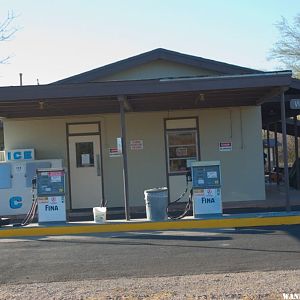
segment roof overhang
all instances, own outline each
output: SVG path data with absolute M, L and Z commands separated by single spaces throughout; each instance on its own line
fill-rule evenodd
M 279 96 L 273 97 L 267 101 L 266 102 L 262 107 L 262 112 L 263 128 L 267 128 L 267 125 L 273 123 L 280 122 L 281 118 L 281 113 L 280 94 Z M 293 78 L 290 85 L 289 89 L 285 92 L 285 104 L 286 118 L 288 118 L 296 116 L 300 114 L 300 109 L 294 109 L 290 107 L 290 100 L 295 99 L 300 99 L 300 81 L 299 79 L 295 79 Z
M 206 77 L 200 77 L 165 79 L 126 81 L 114 81 L 94 83 L 74 84 L 55 84 L 34 86 L 6 87 L 0 88 L 0 117 L 24 117 L 70 115 L 79 114 L 112 113 L 119 112 L 119 96 L 125 96 L 132 111 L 150 111 L 180 109 L 189 109 L 207 107 L 223 107 L 261 104 L 282 90 L 288 88 L 291 82 L 291 71 L 273 72 L 255 74 Z

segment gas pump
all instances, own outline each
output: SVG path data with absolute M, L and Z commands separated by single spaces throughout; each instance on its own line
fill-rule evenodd
M 38 223 L 53 222 L 66 222 L 65 190 L 65 173 L 64 169 L 58 169 L 48 168 L 46 169 L 38 169 L 36 172 L 36 193 L 38 208 Z
M 192 181 L 193 199 L 193 210 L 194 218 L 199 218 L 222 215 L 222 209 L 221 186 L 221 180 L 220 161 L 198 161 L 191 164 Z
M 189 164 L 189 170 L 186 174 L 186 190 L 174 201 L 169 203 L 167 210 L 168 217 L 175 220 L 180 219 L 188 215 L 190 209 L 193 207 L 193 215 L 195 219 L 222 215 L 221 183 L 220 161 L 194 161 Z M 184 196 L 189 191 L 189 199 L 183 212 L 177 216 L 172 215 L 171 210 L 172 205 L 176 205 Z M 190 188 L 190 183 L 191 181 L 192 187 Z

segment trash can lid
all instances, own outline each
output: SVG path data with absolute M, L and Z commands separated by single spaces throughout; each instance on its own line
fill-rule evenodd
M 168 188 L 166 187 L 158 187 L 160 188 L 155 188 L 149 189 L 144 191 L 144 193 L 152 193 L 163 192 L 168 191 Z

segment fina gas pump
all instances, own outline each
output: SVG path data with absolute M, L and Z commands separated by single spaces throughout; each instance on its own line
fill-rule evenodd
M 49 168 L 47 169 L 38 169 L 36 172 L 36 194 L 38 209 L 38 223 L 53 222 L 66 222 L 65 190 L 65 173 L 64 169 L 57 169 Z
M 192 187 L 193 212 L 194 218 L 200 218 L 216 216 L 222 215 L 222 209 L 221 186 L 221 180 L 220 161 L 198 161 L 191 163 Z
M 167 210 L 168 217 L 175 220 L 180 219 L 188 215 L 189 211 L 193 206 L 193 215 L 195 219 L 222 215 L 221 181 L 220 161 L 194 161 L 189 164 L 190 171 L 186 175 L 186 190 L 181 194 L 177 200 L 169 203 Z M 170 208 L 181 200 L 189 190 L 189 199 L 183 212 L 177 216 L 172 215 Z M 189 188 L 189 182 L 193 183 L 191 188 Z

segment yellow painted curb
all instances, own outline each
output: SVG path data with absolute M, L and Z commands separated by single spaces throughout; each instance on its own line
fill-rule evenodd
M 14 237 L 60 235 L 96 233 L 116 232 L 141 231 L 160 231 L 164 230 L 185 229 L 218 228 L 246 227 L 261 226 L 284 225 L 300 224 L 300 215 L 298 216 L 284 216 L 262 217 L 229 218 L 223 219 L 195 220 L 182 220 L 174 221 L 152 222 L 136 222 L 118 223 L 114 224 L 110 223 L 98 225 L 72 225 L 60 226 L 17 228 L 0 228 L 0 237 Z

